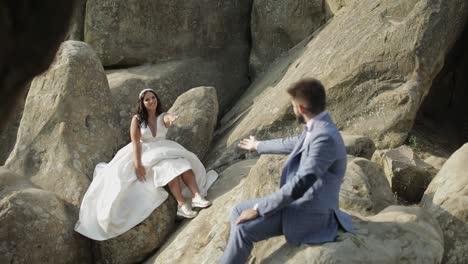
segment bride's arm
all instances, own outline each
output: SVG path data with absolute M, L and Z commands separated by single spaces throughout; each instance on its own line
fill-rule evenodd
M 136 115 L 132 118 L 130 130 L 131 140 L 133 144 L 133 151 L 134 165 L 136 169 L 136 173 L 138 180 L 143 181 L 145 178 L 145 170 L 142 164 L 141 159 L 141 149 L 140 136 L 141 138 L 140 131 L 140 126 Z

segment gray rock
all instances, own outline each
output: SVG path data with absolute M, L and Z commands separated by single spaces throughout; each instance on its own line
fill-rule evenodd
M 215 127 L 217 122 L 218 112 L 218 104 L 216 91 L 214 87 L 198 87 L 190 90 L 180 96 L 168 112 L 179 116 L 173 126 L 169 128 L 168 135 L 168 139 L 176 141 L 190 151 L 196 154 L 199 159 L 202 160 L 208 151 L 209 149 Z
M 283 53 L 287 51 L 306 38 L 326 22 L 327 18 L 324 5 L 324 1 L 320 0 L 305 1 L 271 0 L 254 0 L 252 8 L 251 28 L 252 46 L 250 57 L 250 68 L 252 76 L 258 76 L 277 58 Z
M 303 245 L 299 247 L 288 246 L 284 237 L 278 237 L 258 243 L 255 247 L 252 255 L 256 263 L 285 263 L 304 264 L 309 263 L 313 264 L 324 263 L 336 264 L 341 263 L 383 263 L 387 264 L 416 263 L 422 264 L 431 263 L 440 263 L 443 255 L 443 237 L 437 221 L 428 213 L 418 207 L 411 207 L 393 206 L 386 209 L 377 215 L 366 218 L 355 217 L 353 223 L 357 235 L 339 232 L 336 242 L 317 245 Z
M 167 238 L 173 231 L 175 223 L 177 203 L 173 197 L 169 195 L 169 198 L 160 206 L 152 212 L 150 216 L 141 223 L 119 236 L 105 241 L 93 241 L 93 250 L 96 263 L 139 263 L 145 259 L 158 248 L 163 245 Z
M 85 26 L 85 41 L 94 47 L 104 66 L 117 65 L 137 65 L 149 62 L 160 62 L 169 60 L 211 56 L 229 53 L 233 63 L 245 62 L 243 58 L 248 58 L 249 45 L 248 40 L 248 23 L 250 14 L 251 0 L 217 1 L 213 0 L 191 1 L 177 0 L 173 1 L 157 0 L 134 1 L 114 0 L 87 0 Z
M 68 41 L 63 43 L 54 63 L 46 73 L 34 79 L 31 85 L 25 105 L 25 111 L 22 118 L 15 147 L 5 164 L 12 171 L 30 178 L 32 182 L 42 188 L 53 192 L 66 201 L 78 206 L 90 182 L 95 165 L 100 162 L 109 160 L 121 143 L 121 136 L 118 129 L 118 113 L 115 108 L 104 71 L 96 55 L 89 45 L 82 42 Z
M 76 233 L 73 228 L 77 217 L 77 210 L 57 197 L 51 192 L 35 188 L 26 178 L 12 173 L 1 166 L 0 168 L 0 263 L 92 263 L 92 257 L 90 246 L 90 241 Z
M 382 166 L 393 192 L 400 198 L 411 203 L 418 203 L 427 187 L 431 181 L 434 173 L 432 166 L 417 158 L 410 147 L 404 145 L 398 148 L 386 150 L 379 150 L 374 153 L 372 160 Z
M 376 214 L 388 206 L 396 204 L 397 202 L 391 190 L 390 186 L 382 169 L 375 163 L 365 159 L 348 156 L 348 161 L 346 173 L 340 192 L 340 208 L 350 211 L 357 212 L 364 216 Z
M 369 137 L 357 135 L 352 135 L 344 133 L 342 133 L 342 135 L 346 148 L 347 154 L 350 155 L 358 157 L 362 157 L 367 159 L 371 159 L 374 152 L 376 148 L 374 143 Z
M 443 263 L 453 264 L 458 263 L 465 263 L 468 259 L 468 250 L 466 242 L 468 239 L 468 202 L 467 198 L 468 194 L 468 144 L 465 144 L 451 156 L 443 166 L 431 183 L 424 194 L 421 204 L 423 208 L 429 211 L 439 222 L 444 234 L 444 256 Z

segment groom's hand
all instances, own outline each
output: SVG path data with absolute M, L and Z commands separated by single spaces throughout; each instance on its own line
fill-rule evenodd
M 247 139 L 245 139 L 241 140 L 237 147 L 239 147 L 246 150 L 251 151 L 256 151 L 257 149 L 258 142 L 255 138 L 254 136 L 251 136 Z
M 247 209 L 243 211 L 242 211 L 241 215 L 238 218 L 236 222 L 236 224 L 239 224 L 248 221 L 252 220 L 258 217 L 258 211 L 254 209 Z

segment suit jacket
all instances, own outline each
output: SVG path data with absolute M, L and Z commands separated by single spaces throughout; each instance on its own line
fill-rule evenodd
M 328 114 L 324 114 L 320 120 L 314 120 L 312 128 L 305 143 L 306 131 L 298 136 L 259 142 L 257 152 L 261 154 L 290 154 L 283 169 L 280 182 L 280 190 L 266 197 L 262 198 L 258 204 L 258 211 L 260 216 L 266 217 L 279 212 L 282 218 L 282 228 L 287 241 L 292 244 L 313 243 L 320 243 L 334 241 L 336 236 L 338 226 L 349 232 L 353 232 L 351 217 L 339 209 L 339 193 L 347 165 L 345 145 L 338 130 Z

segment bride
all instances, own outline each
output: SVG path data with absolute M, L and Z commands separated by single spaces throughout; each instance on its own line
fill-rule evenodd
M 153 210 L 162 204 L 167 199 L 168 194 L 163 187 L 167 185 L 178 203 L 177 215 L 186 218 L 193 218 L 198 214 L 190 208 L 196 207 L 205 208 L 212 204 L 204 198 L 208 189 L 216 179 L 218 175 L 213 171 L 206 173 L 204 166 L 194 154 L 188 151 L 176 142 L 165 139 L 168 128 L 179 116 L 168 113 L 162 113 L 160 101 L 156 93 L 151 89 L 145 89 L 139 93 L 137 112 L 132 118 L 130 130 L 132 142 L 121 149 L 109 163 L 101 163 L 96 166 L 91 184 L 85 194 L 81 205 L 79 219 L 75 227 L 76 231 L 94 240 L 106 240 L 122 234 L 141 222 L 151 214 Z M 192 197 L 190 207 L 184 197 Z M 183 186 L 181 182 L 185 183 L 189 190 Z

